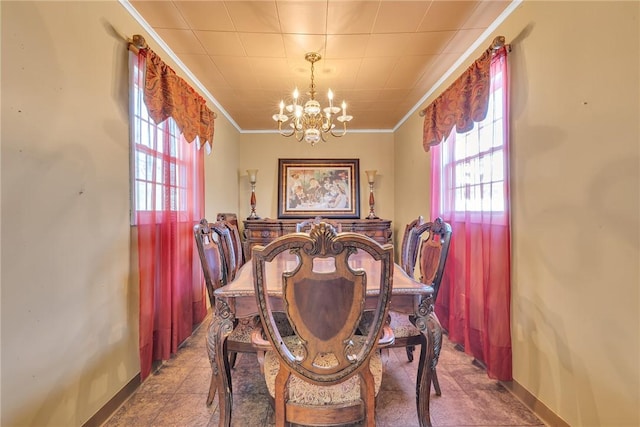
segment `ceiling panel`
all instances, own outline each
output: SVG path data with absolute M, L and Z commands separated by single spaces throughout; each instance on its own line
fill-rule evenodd
M 276 7 L 275 2 L 271 1 L 225 1 L 224 3 L 230 16 L 236 31 L 243 32 L 254 32 L 279 33 L 281 29 Z M 212 16 L 211 19 L 215 20 L 216 16 Z
M 431 3 L 430 1 L 381 1 L 375 24 L 374 23 L 373 33 L 379 33 L 414 32 L 418 29 L 421 22 Z
M 349 0 L 320 0 L 196 1 L 171 0 L 167 1 L 131 1 L 132 5 L 205 87 L 242 130 L 271 130 L 276 126 L 271 117 L 276 111 L 281 98 L 289 103 L 295 86 L 303 96 L 309 91 L 311 64 L 303 59 L 306 52 L 319 52 L 323 58 L 314 65 L 317 98 L 323 107 L 327 104 L 327 91 L 330 87 L 335 94 L 335 103 L 347 102 L 349 114 L 355 116 L 349 127 L 353 129 L 392 129 L 504 10 L 511 2 L 474 0 L 455 1 Z M 146 40 L 152 49 L 158 46 L 153 40 Z
M 176 7 L 181 13 L 190 28 L 197 30 L 220 31 L 235 31 L 235 28 L 225 6 L 224 2 L 218 1 L 179 1 L 174 3 Z
M 441 53 L 455 35 L 457 31 L 437 31 L 433 32 L 421 32 L 412 34 L 404 54 L 411 55 L 433 55 Z
M 494 0 L 492 1 L 482 1 L 477 7 L 465 23 L 464 28 L 486 28 L 505 10 L 511 1 L 512 0 Z
M 184 54 L 179 57 L 194 75 L 198 76 L 199 81 L 208 88 L 209 92 L 212 93 L 221 88 L 231 88 L 209 56 L 205 55 Z
M 280 20 L 280 28 L 283 33 L 304 34 L 324 34 L 326 31 L 327 1 L 288 1 L 278 1 L 277 4 L 278 15 Z
M 405 53 L 409 45 L 413 33 L 391 33 L 387 34 L 372 34 L 369 40 L 366 51 L 366 56 L 371 57 L 400 56 Z
M 214 56 L 245 56 L 244 47 L 241 41 L 239 34 L 235 32 L 195 31 L 195 34 L 202 44 L 207 54 Z
M 466 21 L 476 8 L 480 2 L 478 1 L 434 1 L 431 5 L 424 19 L 420 25 L 418 31 L 441 31 L 456 30 L 464 27 Z
M 325 59 L 338 58 L 360 58 L 364 56 L 370 36 L 367 34 L 354 34 L 350 35 L 328 35 L 326 38 L 326 50 Z
M 131 1 L 131 3 L 134 7 L 143 17 L 147 23 L 155 29 L 163 28 L 184 29 L 190 29 L 190 27 L 183 17 L 174 3 L 169 1 Z
M 182 54 L 205 54 L 206 52 L 204 48 L 192 30 L 186 29 L 166 29 L 160 28 L 156 31 L 164 41 L 172 48 L 173 52 L 179 55 Z
M 240 33 L 240 38 L 244 47 L 244 53 L 250 57 L 260 57 L 281 58 L 285 58 L 285 50 L 282 34 L 248 33 Z
M 433 60 L 432 56 L 425 57 L 421 56 L 402 56 L 399 60 L 384 87 L 386 88 L 397 89 L 412 88 L 423 74 L 427 68 L 426 64 Z
M 329 2 L 327 20 L 327 34 L 368 34 L 372 32 L 379 8 L 380 1 L 349 1 L 339 2 L 334 1 Z
M 283 34 L 286 56 L 289 58 L 298 58 L 303 59 L 305 54 L 308 52 L 317 52 L 324 56 L 325 53 L 326 35 L 305 34 Z
M 386 82 L 388 81 L 398 61 L 398 57 L 368 57 L 362 59 L 361 65 L 355 84 L 355 89 L 366 89 L 372 87 L 378 88 L 385 87 Z

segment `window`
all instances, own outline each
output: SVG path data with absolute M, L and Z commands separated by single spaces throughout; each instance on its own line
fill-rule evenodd
M 131 89 L 133 92 L 131 110 L 132 123 L 131 143 L 132 208 L 132 223 L 136 224 L 136 213 L 159 212 L 185 213 L 187 209 L 188 184 L 191 180 L 188 175 L 190 154 L 186 154 L 186 150 L 193 150 L 197 144 L 187 144 L 173 119 L 169 118 L 157 125 L 149 115 L 143 97 L 144 74 L 138 67 L 134 60 L 132 75 Z
M 465 133 L 458 134 L 453 131 L 442 145 L 442 194 L 441 203 L 448 203 L 450 206 L 441 206 L 442 210 L 453 212 L 504 212 L 506 208 L 505 185 L 506 168 L 504 124 L 503 80 L 501 71 L 492 76 L 487 116 L 483 121 L 475 124 L 473 129 Z

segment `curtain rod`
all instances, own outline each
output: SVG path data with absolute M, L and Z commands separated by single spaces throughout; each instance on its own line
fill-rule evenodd
M 128 49 L 132 51 L 137 54 L 141 49 L 145 49 L 149 48 L 144 37 L 136 33 L 131 39 L 128 39 Z M 216 112 L 213 112 L 214 118 L 216 120 L 218 116 Z

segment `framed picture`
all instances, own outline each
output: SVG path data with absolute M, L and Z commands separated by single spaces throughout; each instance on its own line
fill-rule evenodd
M 278 196 L 278 218 L 295 218 L 299 219 L 320 216 L 328 218 L 359 218 L 360 201 L 359 196 L 359 159 L 279 159 Z

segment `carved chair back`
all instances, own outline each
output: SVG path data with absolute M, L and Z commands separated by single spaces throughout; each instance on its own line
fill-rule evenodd
M 244 254 L 241 236 L 238 228 L 237 221 L 235 214 L 221 214 L 219 213 L 217 217 L 217 221 L 225 226 L 229 229 L 231 235 L 235 258 L 238 270 L 246 262 L 246 258 Z
M 208 295 L 211 307 L 215 307 L 214 290 L 226 284 L 226 272 L 219 244 L 219 236 L 213 232 L 206 219 L 202 219 L 198 224 L 194 226 L 194 235 L 207 290 Z
M 402 268 L 409 276 L 413 277 L 413 273 L 415 268 L 416 256 L 417 252 L 416 247 L 419 242 L 419 239 L 414 238 L 415 228 L 419 225 L 424 224 L 424 218 L 421 216 L 406 225 L 401 245 L 400 258 L 400 264 Z
M 228 282 L 234 280 L 236 274 L 240 267 L 237 260 L 233 234 L 231 229 L 225 221 L 218 221 L 209 224 L 210 228 L 220 237 L 220 246 L 225 264 L 226 270 L 226 277 Z
M 421 224 L 415 227 L 414 232 L 414 238 L 418 239 L 419 243 L 414 246 L 417 248 L 416 256 L 420 271 L 419 281 L 426 284 L 431 284 L 434 289 L 433 301 L 436 301 L 448 255 L 452 231 L 451 226 L 439 217 L 432 222 Z
M 237 215 L 234 213 L 218 213 L 216 219 L 218 221 L 226 221 L 235 226 L 238 227 Z
M 368 425 L 374 425 L 375 399 L 374 382 L 369 363 L 378 346 L 378 340 L 386 318 L 391 295 L 393 268 L 393 249 L 391 245 L 381 245 L 364 235 L 353 233 L 336 233 L 335 228 L 324 222 L 313 225 L 309 234 L 296 233 L 283 236 L 264 247 L 254 247 L 252 254 L 256 296 L 260 315 L 265 333 L 279 362 L 279 368 L 275 382 L 275 399 L 276 425 L 284 425 L 285 421 L 301 424 L 346 423 L 366 417 Z M 288 383 L 292 375 L 314 385 L 322 387 L 334 385 L 358 375 L 364 387 L 357 386 L 360 397 L 355 404 L 359 410 L 347 405 L 300 405 L 289 402 Z M 366 335 L 355 335 L 364 309 L 368 283 L 378 285 L 378 301 L 366 308 L 375 310 L 372 326 Z M 349 258 L 359 251 L 365 252 L 380 265 L 380 277 L 367 278 L 367 271 L 350 267 Z M 273 314 L 279 308 L 272 298 L 274 290 L 282 296 L 280 301 L 294 332 L 295 339 L 283 339 Z M 280 278 L 267 274 L 268 263 L 277 262 L 283 252 L 297 259 Z

